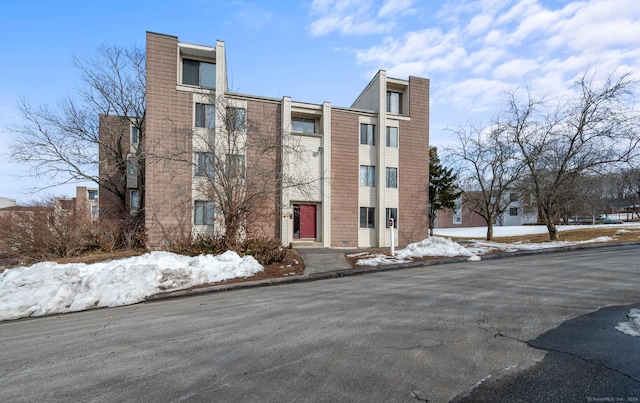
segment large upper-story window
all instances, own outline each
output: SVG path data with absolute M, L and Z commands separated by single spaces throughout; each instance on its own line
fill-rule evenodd
M 215 127 L 215 106 L 210 104 L 206 104 L 196 103 L 195 127 L 199 127 L 203 128 L 214 129 Z
M 389 113 L 398 114 L 402 114 L 402 93 L 391 91 L 387 91 L 387 104 L 386 111 Z
M 312 119 L 304 118 L 291 118 L 292 132 L 309 133 L 316 133 L 316 120 Z
M 198 86 L 208 88 L 216 88 L 216 65 L 213 63 L 209 63 L 201 61 L 189 59 L 183 59 L 182 68 L 182 84 Z

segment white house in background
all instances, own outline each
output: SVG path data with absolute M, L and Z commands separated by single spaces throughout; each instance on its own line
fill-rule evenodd
M 516 226 L 532 224 L 538 224 L 538 219 L 537 210 L 530 194 L 517 191 L 508 191 L 506 197 L 509 197 L 509 204 L 504 213 L 495 221 L 494 225 L 499 226 Z M 486 226 L 485 220 L 479 215 L 470 209 L 470 205 L 464 202 L 465 197 L 465 193 L 463 193 L 454 209 L 447 209 L 438 211 L 438 216 L 435 224 L 435 228 L 474 227 L 479 227 Z M 466 192 L 467 195 L 471 192 Z
M 16 201 L 17 200 L 8 198 L 0 197 L 0 209 L 16 206 Z

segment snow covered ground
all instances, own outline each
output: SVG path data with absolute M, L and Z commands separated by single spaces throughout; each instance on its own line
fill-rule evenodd
M 140 256 L 91 264 L 59 264 L 51 262 L 42 262 L 32 266 L 9 269 L 0 274 L 0 321 L 28 317 L 85 310 L 95 307 L 112 307 L 137 303 L 154 294 L 178 290 L 238 277 L 249 277 L 264 269 L 257 261 L 249 256 L 241 258 L 234 252 L 229 251 L 221 255 L 189 257 L 166 252 L 152 252 Z M 363 265 L 380 265 L 407 262 L 416 257 L 435 256 L 467 256 L 470 261 L 481 260 L 481 255 L 497 251 L 533 250 L 578 244 L 564 241 L 532 244 L 522 243 L 504 243 L 481 241 L 471 241 L 464 246 L 445 237 L 483 238 L 486 234 L 486 228 L 435 229 L 436 235 L 396 251 L 395 257 L 365 252 L 351 256 L 363 256 L 357 263 Z M 547 232 L 545 226 L 523 226 L 519 227 L 494 227 L 495 237 L 522 235 Z M 640 337 L 640 309 L 629 312 L 630 324 L 620 324 L 618 330 Z M 583 242 L 606 242 L 613 238 L 602 237 Z M 560 231 L 586 226 L 560 226 Z M 611 225 L 623 231 L 627 225 Z
M 68 264 L 59 264 L 51 262 L 43 262 L 27 267 L 22 267 L 6 270 L 0 275 L 0 321 L 26 317 L 85 310 L 94 307 L 111 307 L 132 304 L 142 301 L 148 296 L 163 292 L 184 289 L 194 286 L 216 282 L 237 277 L 248 277 L 264 269 L 253 257 L 247 256 L 241 258 L 234 252 L 229 251 L 217 256 L 207 255 L 189 257 L 166 252 L 153 252 L 134 257 L 91 264 L 74 263 Z

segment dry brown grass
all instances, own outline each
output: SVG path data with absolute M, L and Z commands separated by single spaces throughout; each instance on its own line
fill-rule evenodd
M 620 225 L 619 227 L 605 226 L 586 226 L 583 228 L 561 231 L 559 233 L 561 241 L 577 242 L 590 240 L 604 236 L 612 237 L 614 240 L 607 242 L 640 242 L 640 227 L 627 227 Z M 534 234 L 518 236 L 502 237 L 494 237 L 493 241 L 503 243 L 523 242 L 534 243 L 549 242 L 549 235 L 545 233 L 543 234 Z M 449 237 L 453 240 L 482 240 L 485 238 Z

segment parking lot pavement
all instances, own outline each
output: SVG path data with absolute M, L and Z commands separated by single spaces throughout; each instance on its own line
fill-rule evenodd
M 527 370 L 495 380 L 489 379 L 453 400 L 457 403 L 478 402 L 571 402 L 575 401 L 592 402 L 640 402 L 640 338 L 625 334 L 615 329 L 617 323 L 626 322 L 628 312 L 639 305 L 625 306 L 607 307 L 565 322 L 558 327 L 548 331 L 527 342 L 530 346 L 546 352 L 544 360 Z

